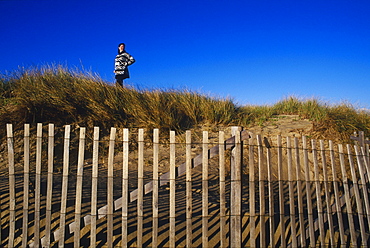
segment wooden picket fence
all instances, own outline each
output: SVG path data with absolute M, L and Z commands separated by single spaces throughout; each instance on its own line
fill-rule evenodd
M 100 140 L 98 127 L 94 128 L 92 137 L 86 135 L 86 127 L 79 128 L 78 148 L 71 146 L 71 126 L 65 126 L 63 135 L 55 135 L 54 125 L 49 123 L 47 139 L 43 132 L 43 125 L 39 123 L 33 136 L 29 124 L 25 124 L 22 139 L 14 136 L 12 124 L 7 124 L 7 148 L 8 168 L 1 170 L 0 246 L 9 247 L 200 247 L 369 247 L 370 205 L 369 196 L 370 171 L 368 142 L 352 145 L 334 145 L 332 141 L 310 140 L 305 137 L 264 137 L 234 127 L 230 138 L 226 138 L 222 130 L 210 139 L 209 132 L 203 130 L 201 142 L 195 141 L 190 131 L 186 131 L 184 139 L 177 138 L 176 133 L 170 130 L 168 142 L 160 140 L 159 130 L 155 129 L 150 133 L 151 141 L 146 140 L 144 128 L 131 133 L 129 129 L 111 128 L 109 140 Z M 56 142 L 59 137 L 62 141 L 62 168 L 56 169 Z M 169 170 L 160 172 L 163 163 L 169 164 Z M 72 162 L 71 154 L 76 149 L 77 160 Z M 182 157 L 176 157 L 180 149 L 184 150 Z M 117 139 L 119 130 L 121 139 Z

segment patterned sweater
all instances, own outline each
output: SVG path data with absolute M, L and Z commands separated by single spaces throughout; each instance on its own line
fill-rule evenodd
M 131 55 L 126 52 L 124 52 L 119 54 L 118 54 L 115 59 L 115 69 L 114 71 L 116 75 L 124 75 L 126 79 L 127 78 L 129 77 L 128 69 L 127 67 L 135 62 L 135 60 Z

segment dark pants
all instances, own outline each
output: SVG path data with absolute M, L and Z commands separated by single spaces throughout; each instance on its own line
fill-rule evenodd
M 115 76 L 116 80 L 116 85 L 118 85 L 122 87 L 123 85 L 124 79 L 127 78 L 123 75 L 117 75 Z

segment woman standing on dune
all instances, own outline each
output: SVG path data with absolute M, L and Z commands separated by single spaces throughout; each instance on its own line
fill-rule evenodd
M 117 85 L 123 86 L 123 83 L 124 79 L 129 78 L 129 75 L 128 66 L 134 63 L 135 59 L 129 54 L 125 51 L 125 44 L 121 42 L 118 46 L 118 54 L 115 59 L 115 70 L 114 70 L 116 82 Z

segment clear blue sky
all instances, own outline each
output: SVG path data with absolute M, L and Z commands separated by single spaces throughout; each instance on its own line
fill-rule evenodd
M 155 0 L 102 1 L 94 0 L 0 0 L 0 59 L 0 72 L 11 71 L 20 66 L 27 66 L 60 63 L 72 68 L 81 66 L 98 74 L 109 83 L 114 83 L 113 64 L 119 42 L 126 42 L 126 50 L 138 61 L 130 67 L 131 78 L 125 82 L 142 88 L 187 89 L 215 96 L 232 98 L 236 103 L 257 105 L 272 104 L 291 95 L 304 98 L 316 98 L 333 105 L 345 101 L 359 107 L 370 108 L 370 0 L 313 0 L 307 1 L 263 0 L 259 1 L 235 0 Z

